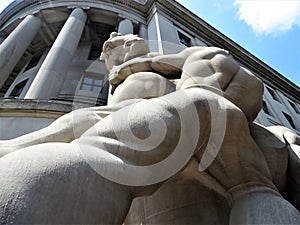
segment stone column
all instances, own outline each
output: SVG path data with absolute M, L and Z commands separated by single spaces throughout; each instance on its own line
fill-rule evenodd
M 74 54 L 76 50 L 82 34 L 85 24 L 87 17 L 83 10 L 79 8 L 75 8 L 64 25 L 49 52 L 36 76 L 33 81 L 25 97 L 27 99 L 49 99 L 52 97 L 57 97 L 60 91 L 69 66 L 72 60 Z
M 123 35 L 129 34 L 133 34 L 133 26 L 132 22 L 128 19 L 123 19 L 125 20 L 120 21 L 118 28 L 118 33 L 121 33 Z
M 41 27 L 41 23 L 40 19 L 32 15 L 28 15 L 0 45 L 0 86 L 2 86 L 16 65 L 35 36 Z
M 139 35 L 139 37 L 144 38 L 142 39 L 148 40 L 148 33 L 146 25 L 142 24 L 140 24 Z

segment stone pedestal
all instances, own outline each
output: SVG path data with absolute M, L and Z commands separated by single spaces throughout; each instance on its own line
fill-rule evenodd
M 204 187 L 195 179 L 187 174 L 182 174 L 166 183 L 152 195 L 148 197 L 142 197 L 134 199 L 129 212 L 125 221 L 125 225 L 136 224 L 216 224 L 228 224 L 230 209 L 226 201 L 227 200 L 215 192 Z

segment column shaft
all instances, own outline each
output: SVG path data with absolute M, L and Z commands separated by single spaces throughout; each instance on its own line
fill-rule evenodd
M 0 86 L 2 86 L 16 65 L 35 36 L 41 27 L 41 23 L 40 19 L 32 15 L 28 15 L 6 39 L 1 43 L 0 48 Z
M 36 76 L 27 93 L 25 98 L 30 99 L 49 99 L 52 97 L 57 97 L 60 91 L 69 66 L 71 63 L 74 54 L 76 50 L 82 34 L 85 24 L 87 16 L 82 9 L 77 8 L 73 10 L 73 11 L 64 25 L 49 52 Z
M 119 24 L 118 29 L 118 33 L 121 33 L 123 35 L 129 34 L 133 34 L 133 26 L 132 22 L 128 19 L 126 19 L 122 20 Z

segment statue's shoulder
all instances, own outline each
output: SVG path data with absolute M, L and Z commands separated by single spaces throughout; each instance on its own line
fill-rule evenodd
M 229 56 L 230 55 L 229 51 L 225 50 L 221 48 L 215 47 L 197 46 L 192 46 L 181 51 L 179 54 L 189 56 L 193 55 L 198 57 L 195 58 L 204 59 L 210 59 L 217 55 Z

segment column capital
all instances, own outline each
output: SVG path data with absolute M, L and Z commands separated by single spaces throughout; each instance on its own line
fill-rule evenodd
M 73 10 L 79 8 L 77 9 L 81 9 L 85 11 L 86 11 L 90 9 L 90 6 L 84 5 L 82 6 L 68 6 L 67 9 Z
M 139 22 L 138 21 L 128 17 L 129 16 L 127 16 L 123 14 L 118 14 L 118 21 L 120 22 L 124 20 L 129 20 L 134 24 L 139 24 Z
M 71 13 L 69 17 L 69 18 L 74 17 L 80 21 L 85 24 L 86 23 L 87 15 L 82 8 L 76 7 L 75 7 Z

